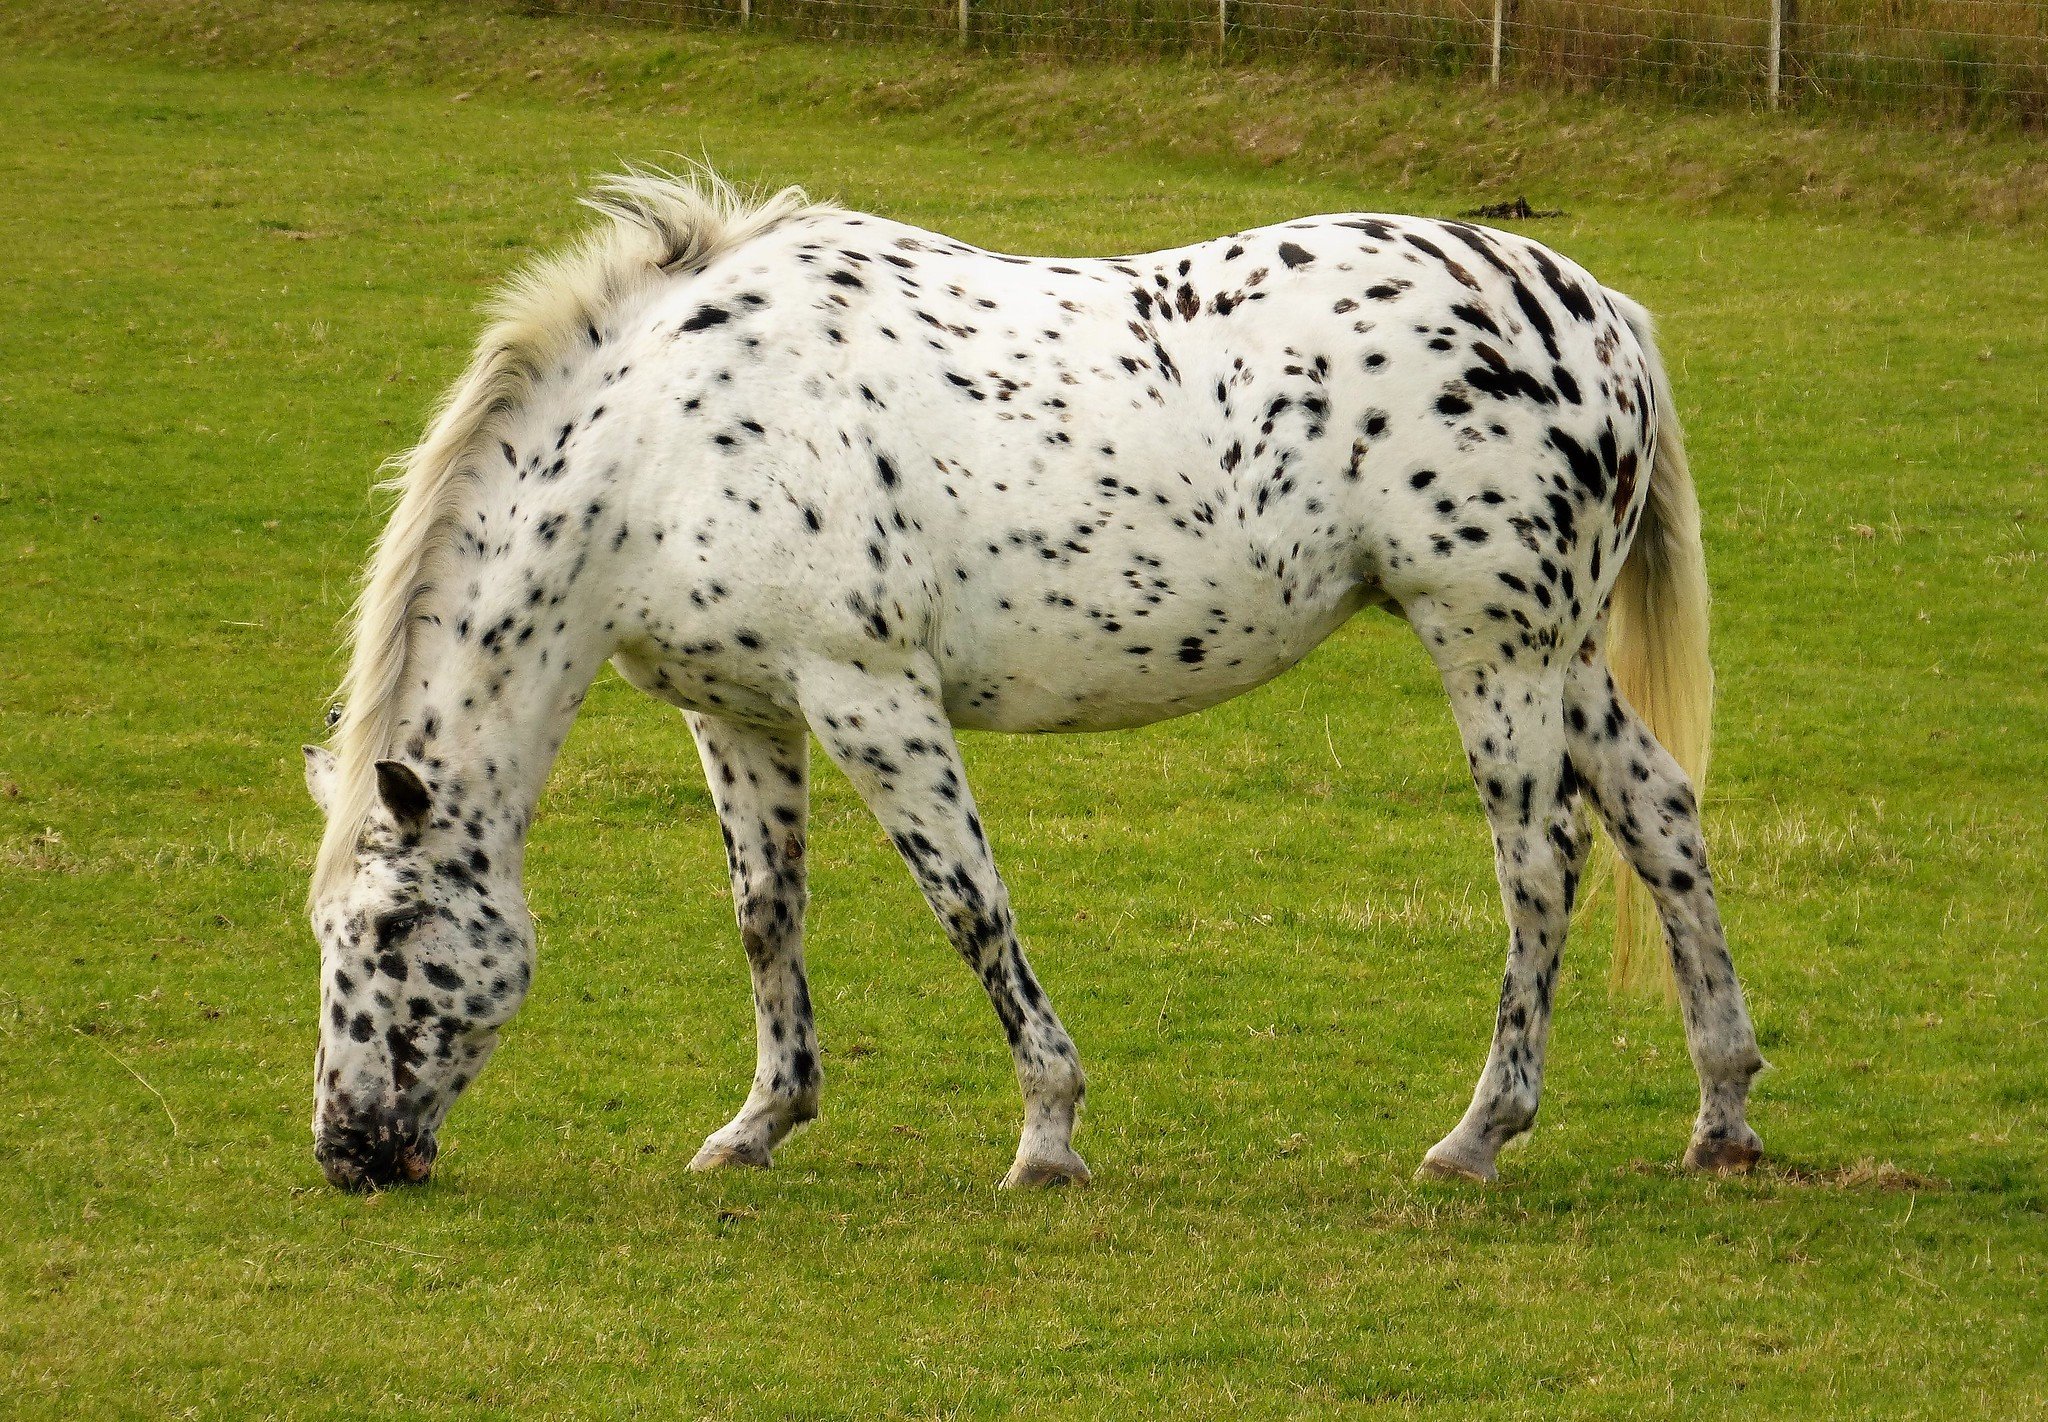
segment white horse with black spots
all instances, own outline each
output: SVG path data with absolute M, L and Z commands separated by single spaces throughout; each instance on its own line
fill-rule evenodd
M 1027 963 L 955 742 L 954 730 L 1085 731 L 1141 725 L 1210 706 L 1278 676 L 1364 607 L 1405 616 L 1440 669 L 1491 825 L 1511 936 L 1492 1046 L 1469 1109 L 1422 1170 L 1482 1180 L 1536 1116 L 1556 972 L 1590 839 L 1577 810 L 1588 803 L 1655 898 L 1703 1092 L 1687 1164 L 1741 1170 L 1760 1154 L 1744 1105 L 1761 1058 L 1721 930 L 1691 781 L 1704 763 L 1710 682 L 1697 506 L 1647 314 L 1540 244 L 1466 224 L 1390 216 L 1323 216 L 1127 259 L 1022 259 L 786 193 L 744 202 L 716 179 L 633 173 L 598 189 L 599 229 L 510 285 L 474 358 L 395 481 L 401 495 L 368 571 L 329 749 L 306 748 L 308 782 L 328 817 L 310 895 L 322 962 L 315 1153 L 333 1183 L 364 1189 L 428 1176 L 445 1114 L 483 1066 L 532 981 L 535 938 L 520 886 L 524 842 L 543 781 L 600 666 L 685 712 L 721 819 L 758 1022 L 758 1064 L 745 1105 L 697 1153 L 693 1166 L 760 1165 L 818 1109 L 821 1073 L 803 960 L 808 738 L 814 735 L 888 831 L 957 950 L 982 980 L 1012 1049 L 1026 1113 L 1009 1185 L 1087 1180 L 1072 1136 L 1084 1078 L 1073 1044 Z

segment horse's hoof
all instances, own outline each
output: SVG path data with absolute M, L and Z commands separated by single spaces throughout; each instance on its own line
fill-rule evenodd
M 707 1144 L 695 1156 L 688 1167 L 691 1172 L 704 1173 L 734 1167 L 769 1169 L 772 1163 L 769 1152 L 763 1147 L 752 1145 Z
M 1067 1185 L 1086 1186 L 1092 1179 L 1090 1171 L 1078 1155 L 1070 1151 L 1063 1159 L 1050 1160 L 1016 1161 L 1002 1182 L 1005 1189 L 1048 1189 Z
M 1751 1133 L 1748 1139 L 1721 1138 L 1692 1142 L 1684 1157 L 1683 1164 L 1687 1170 L 1724 1176 L 1748 1174 L 1752 1171 L 1762 1157 L 1761 1143 Z
M 1417 1169 L 1415 1178 L 1420 1181 L 1491 1183 L 1497 1179 L 1497 1172 L 1491 1163 L 1463 1160 L 1433 1149 Z

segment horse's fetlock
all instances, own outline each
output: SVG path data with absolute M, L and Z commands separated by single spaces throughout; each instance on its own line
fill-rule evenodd
M 1720 1090 L 1732 1091 L 1739 1097 L 1746 1094 L 1752 1080 L 1769 1066 L 1752 1042 L 1738 1047 L 1703 1053 L 1698 1066 L 1704 1089 L 1709 1095 Z
M 1085 1095 L 1086 1085 L 1085 1076 L 1077 1058 L 1070 1053 L 1066 1055 L 1050 1053 L 1037 1056 L 1019 1072 L 1027 1099 L 1078 1105 Z
M 1486 1136 L 1499 1145 L 1525 1134 L 1534 1127 L 1540 1108 L 1540 1097 L 1532 1088 L 1519 1087 L 1502 1095 L 1490 1103 L 1486 1123 Z

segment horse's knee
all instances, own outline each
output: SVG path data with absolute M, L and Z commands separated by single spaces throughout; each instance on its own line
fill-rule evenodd
M 743 879 L 735 885 L 735 914 L 750 960 L 760 962 L 765 957 L 772 957 L 799 927 L 807 897 L 800 888 L 794 889 L 773 876 Z

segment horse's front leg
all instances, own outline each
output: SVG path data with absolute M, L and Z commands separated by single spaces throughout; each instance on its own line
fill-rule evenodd
M 773 1150 L 798 1127 L 816 1117 L 821 1077 L 801 940 L 807 898 L 805 852 L 808 741 L 803 727 L 766 730 L 692 713 L 689 719 L 719 816 L 730 870 L 735 911 L 751 971 L 757 1027 L 757 1065 L 748 1099 L 733 1120 L 708 1138 L 690 1165 L 700 1171 L 729 1165 L 770 1166 Z
M 1015 1160 L 1003 1184 L 1028 1187 L 1088 1181 L 1089 1171 L 1070 1143 L 1085 1084 L 1073 1043 L 1036 980 L 1018 941 L 1007 895 L 979 821 L 934 675 L 928 665 L 893 678 L 837 665 L 806 674 L 801 689 L 803 709 L 821 743 L 850 780 L 891 837 L 959 953 L 978 974 L 1009 1040 L 1025 1104 L 1025 1123 Z

